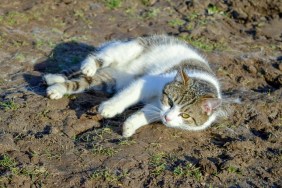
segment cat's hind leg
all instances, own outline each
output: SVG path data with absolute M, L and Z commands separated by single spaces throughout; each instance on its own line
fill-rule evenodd
M 49 86 L 50 86 L 57 83 L 64 83 L 67 79 L 64 75 L 60 74 L 45 74 L 43 77 L 44 82 Z
M 91 88 L 91 89 L 103 91 L 110 93 L 114 93 L 116 89 L 120 89 L 116 87 L 122 87 L 123 85 L 124 80 L 132 79 L 130 74 L 123 73 L 121 77 L 120 73 L 110 68 L 106 68 L 98 71 L 96 75 L 92 77 L 89 77 L 82 75 L 78 78 L 74 78 L 69 80 L 65 80 L 64 82 L 58 82 L 52 85 L 47 88 L 47 96 L 51 99 L 59 99 L 63 97 L 63 95 L 67 94 L 71 94 L 80 93 Z
M 94 76 L 98 69 L 106 67 L 113 67 L 124 66 L 140 55 L 143 52 L 144 48 L 141 43 L 137 40 L 131 40 L 127 41 L 115 41 L 107 43 L 102 46 L 95 52 L 91 54 L 82 62 L 81 67 L 81 71 L 84 75 L 89 76 L 89 77 Z
M 160 111 L 158 111 L 157 107 L 151 106 L 153 105 L 147 104 L 149 105 L 144 106 L 141 110 L 132 115 L 128 118 L 126 120 L 123 126 L 123 134 L 122 132 L 123 137 L 129 137 L 133 135 L 136 131 L 138 129 L 153 122 L 156 122 L 161 120 L 160 115 Z

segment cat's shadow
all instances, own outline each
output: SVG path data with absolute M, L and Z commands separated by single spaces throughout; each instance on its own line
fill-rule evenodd
M 27 73 L 23 75 L 25 80 L 28 84 L 28 89 L 37 94 L 46 97 L 46 90 L 47 86 L 42 79 L 42 75 L 49 73 L 59 73 L 63 70 L 69 69 L 70 67 L 79 66 L 81 61 L 87 57 L 90 53 L 96 50 L 96 48 L 87 44 L 83 43 L 73 42 L 64 42 L 66 43 L 61 43 L 56 46 L 55 47 L 44 61 L 36 63 L 34 67 L 34 72 L 35 70 L 36 75 L 32 73 L 30 74 Z M 108 97 L 106 94 L 102 97 L 95 97 L 94 93 L 92 100 L 86 100 L 90 98 L 88 93 L 84 93 L 75 95 L 75 99 L 70 96 L 69 105 L 71 109 L 75 110 L 77 117 L 79 118 L 88 111 L 96 105 L 97 105 Z

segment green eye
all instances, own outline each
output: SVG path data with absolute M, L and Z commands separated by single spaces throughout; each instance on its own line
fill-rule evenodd
M 181 116 L 182 118 L 186 119 L 190 118 L 190 115 L 186 114 L 187 113 L 182 113 Z

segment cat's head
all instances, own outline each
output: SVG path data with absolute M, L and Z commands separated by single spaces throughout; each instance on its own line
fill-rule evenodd
M 188 129 L 191 128 L 203 125 L 209 118 L 217 109 L 221 104 L 221 99 L 216 97 L 216 90 L 208 83 L 204 81 L 192 78 L 189 78 L 187 74 L 183 70 L 179 70 L 175 79 L 175 80 L 169 83 L 164 87 L 162 96 L 161 101 L 162 108 L 161 117 L 162 121 L 166 126 L 171 127 L 184 127 Z

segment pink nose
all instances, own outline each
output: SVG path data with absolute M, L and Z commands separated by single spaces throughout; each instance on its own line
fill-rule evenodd
M 167 122 L 171 121 L 171 117 L 170 119 L 167 115 L 165 115 L 165 119 Z

